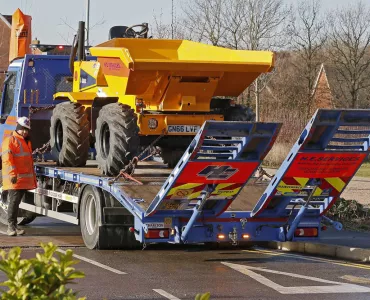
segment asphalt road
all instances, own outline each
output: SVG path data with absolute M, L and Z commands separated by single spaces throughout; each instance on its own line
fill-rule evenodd
M 370 264 L 365 265 L 321 258 L 261 249 L 250 250 L 246 249 L 209 250 L 202 246 L 180 246 L 168 245 L 164 246 L 152 245 L 143 250 L 127 251 L 92 251 L 84 248 L 78 239 L 80 239 L 78 227 L 52 222 L 47 219 L 40 219 L 27 229 L 28 236 L 11 238 L 0 236 L 0 245 L 4 247 L 15 244 L 32 247 L 32 243 L 52 239 L 63 241 L 62 245 L 72 249 L 80 262 L 75 268 L 85 272 L 86 278 L 79 280 L 77 285 L 72 285 L 73 289 L 80 291 L 79 296 L 87 296 L 87 299 L 193 299 L 197 293 L 211 292 L 211 299 L 310 299 L 370 299 Z M 23 248 L 23 257 L 33 257 L 38 250 L 34 248 Z M 4 276 L 0 273 L 0 281 L 5 280 Z M 68 247 L 69 239 L 73 240 Z

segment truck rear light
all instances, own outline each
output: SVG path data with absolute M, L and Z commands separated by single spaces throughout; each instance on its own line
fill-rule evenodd
M 217 237 L 218 239 L 222 240 L 226 238 L 225 234 L 218 234 Z
M 156 129 L 158 126 L 158 121 L 154 118 L 150 118 L 148 121 L 148 127 L 151 129 Z
M 297 237 L 317 237 L 318 235 L 318 228 L 297 228 L 294 235 Z
M 249 239 L 250 237 L 250 235 L 248 234 L 242 234 L 242 238 L 245 239 Z
M 145 234 L 145 238 L 149 239 L 153 239 L 168 238 L 169 236 L 169 230 L 167 229 L 149 229 L 147 233 Z

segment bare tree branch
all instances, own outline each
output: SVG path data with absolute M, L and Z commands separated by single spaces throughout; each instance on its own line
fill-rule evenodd
M 342 84 L 341 89 L 343 89 L 343 97 L 349 97 L 348 106 L 352 108 L 358 108 L 360 103 L 367 98 L 366 94 L 366 90 L 370 85 L 370 80 L 369 76 L 370 68 L 370 7 L 360 1 L 345 8 L 339 9 L 332 13 L 329 20 L 330 32 L 330 45 L 328 53 L 331 61 L 337 68 L 337 78 Z

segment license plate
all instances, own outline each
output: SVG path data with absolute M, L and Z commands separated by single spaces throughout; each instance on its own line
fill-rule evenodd
M 200 128 L 200 126 L 198 125 L 169 125 L 168 128 L 168 133 L 197 133 Z

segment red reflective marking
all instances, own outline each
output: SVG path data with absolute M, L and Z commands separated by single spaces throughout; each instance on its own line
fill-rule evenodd
M 299 153 L 285 175 L 288 177 L 320 178 L 333 177 L 352 177 L 367 155 L 367 153 L 308 153 L 310 154 L 303 153 Z
M 196 183 L 212 184 L 223 183 L 244 183 L 247 181 L 259 164 L 259 162 L 189 162 L 185 169 L 179 177 L 177 181 L 178 183 L 182 183 L 184 184 L 189 182 Z M 197 175 L 209 166 L 220 167 L 224 166 L 228 166 L 233 169 L 236 169 L 236 172 L 226 179 L 213 179 L 209 180 L 207 177 Z
M 318 229 L 316 228 L 297 228 L 295 231 L 295 236 L 298 237 L 317 237 L 318 235 Z
M 152 239 L 168 238 L 169 236 L 169 230 L 167 229 L 149 229 L 147 233 L 145 234 L 145 238 Z

